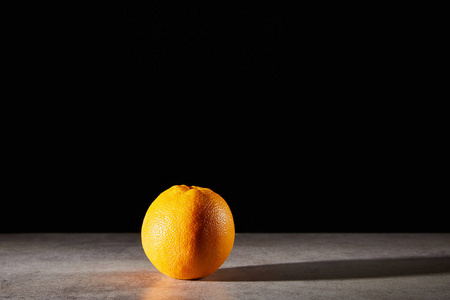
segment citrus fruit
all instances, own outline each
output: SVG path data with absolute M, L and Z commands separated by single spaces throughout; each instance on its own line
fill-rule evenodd
M 221 196 L 209 189 L 195 186 L 176 185 L 161 193 L 152 203 L 147 211 L 143 222 L 141 234 L 142 244 L 147 257 L 158 270 L 167 276 L 178 279 L 193 279 L 205 277 L 216 271 L 225 261 L 232 249 L 235 236 L 235 229 L 232 214 L 226 202 Z

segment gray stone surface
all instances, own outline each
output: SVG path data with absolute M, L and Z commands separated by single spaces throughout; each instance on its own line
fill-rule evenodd
M 141 247 L 139 234 L 0 234 L 0 299 L 236 299 L 428 299 L 450 299 L 450 234 L 237 234 L 234 248 L 226 262 L 217 272 L 203 279 L 186 281 L 168 278 L 157 271 L 147 259 Z

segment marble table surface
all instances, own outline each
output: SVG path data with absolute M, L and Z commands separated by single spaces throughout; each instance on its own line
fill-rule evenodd
M 139 233 L 50 233 L 28 234 L 0 234 L 0 299 L 359 299 L 450 299 L 450 234 L 414 233 L 377 234 L 364 233 L 237 234 L 234 247 L 226 262 L 213 274 L 200 280 L 178 280 L 167 277 L 157 271 L 146 257 L 141 246 Z

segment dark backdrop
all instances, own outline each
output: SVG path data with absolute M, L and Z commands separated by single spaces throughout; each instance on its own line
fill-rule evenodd
M 384 7 L 295 4 L 263 2 L 233 4 L 214 2 L 203 6 L 182 1 L 155 1 L 142 5 L 116 1 L 104 6 L 86 6 L 54 5 L 22 8 L 15 30 L 16 38 L 10 60 L 14 65 L 11 72 L 14 100 L 4 108 L 5 191 L 0 212 L 1 232 L 122 232 L 139 231 L 146 210 L 159 193 L 176 184 L 197 185 L 210 188 L 224 197 L 231 207 L 238 232 L 442 232 L 450 230 L 442 201 L 449 198 L 443 174 L 445 167 L 443 121 L 438 109 L 431 110 L 422 102 L 413 101 L 420 91 L 414 80 L 424 66 L 410 46 L 419 31 L 413 22 L 405 24 L 400 14 Z

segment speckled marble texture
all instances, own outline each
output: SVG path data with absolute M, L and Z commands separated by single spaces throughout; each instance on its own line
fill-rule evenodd
M 124 234 L 0 234 L 0 299 L 359 299 L 450 299 L 450 234 L 237 234 L 234 248 L 226 262 L 217 272 L 203 279 L 186 281 L 168 278 L 157 271 L 146 257 L 141 246 L 139 233 Z

